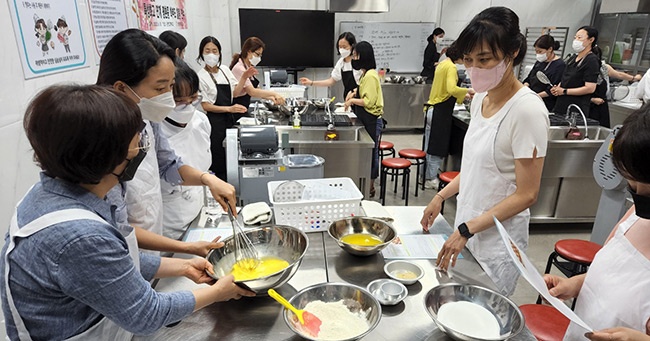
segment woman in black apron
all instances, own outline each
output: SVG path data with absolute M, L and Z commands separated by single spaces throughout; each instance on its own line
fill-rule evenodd
M 203 96 L 202 106 L 206 113 L 211 126 L 211 145 L 212 163 L 210 169 L 219 178 L 226 181 L 226 154 L 223 145 L 227 129 L 233 127 L 239 118 L 243 116 L 247 110 L 245 106 L 234 102 L 232 96 L 235 79 L 230 70 L 221 66 L 221 45 L 216 38 L 208 36 L 203 39 L 200 44 L 200 56 L 196 59 L 205 62 L 204 68 L 198 72 L 200 80 L 200 90 Z M 243 89 L 244 84 L 237 84 L 234 91 Z
M 354 70 L 351 65 L 351 52 L 356 43 L 356 38 L 351 32 L 344 32 L 339 37 L 337 43 L 338 53 L 340 57 L 331 73 L 331 77 L 327 79 L 314 81 L 308 78 L 303 77 L 299 80 L 302 85 L 310 86 L 329 87 L 333 85 L 338 81 L 342 81 L 344 87 L 343 100 L 347 98 L 348 93 L 356 89 L 358 85 L 358 81 L 361 76 L 361 72 L 358 70 Z
M 232 72 L 238 81 L 238 83 L 243 83 L 243 89 L 234 92 L 233 102 L 248 108 L 250 104 L 251 97 L 263 98 L 273 100 L 275 104 L 284 104 L 284 98 L 278 93 L 273 91 L 260 89 L 258 88 L 259 82 L 254 76 L 258 73 L 255 67 L 261 61 L 263 52 L 265 45 L 262 40 L 256 37 L 251 37 L 245 40 L 240 53 L 234 55 L 230 65 Z
M 441 55 L 438 51 L 436 43 L 438 39 L 444 38 L 445 31 L 439 27 L 433 30 L 432 34 L 428 36 L 427 41 L 428 43 L 425 49 L 423 60 L 423 69 L 420 74 L 420 76 L 426 77 L 426 84 L 432 84 L 434 77 L 436 65 L 437 65 Z
M 572 45 L 573 50 L 578 54 L 570 57 L 566 65 L 562 78 L 561 83 L 556 85 L 551 88 L 551 94 L 558 97 L 553 112 L 559 115 L 565 115 L 570 104 L 574 104 L 578 105 L 585 115 L 588 116 L 590 104 L 590 99 L 596 88 L 600 67 L 601 49 L 597 46 L 598 32 L 594 27 L 584 26 L 577 31 Z
M 551 94 L 550 90 L 552 86 L 560 83 L 566 65 L 564 61 L 558 56 L 554 52 L 560 48 L 560 43 L 556 41 L 550 34 L 544 34 L 535 41 L 534 46 L 537 60 L 527 77 L 524 79 L 523 83 L 540 96 L 544 102 L 549 112 L 553 111 L 557 98 Z M 542 72 L 548 79 L 550 84 L 542 83 L 537 76 L 537 72 Z

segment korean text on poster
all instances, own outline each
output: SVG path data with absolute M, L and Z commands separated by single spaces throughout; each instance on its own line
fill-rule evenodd
M 153 31 L 163 29 L 187 29 L 187 19 L 185 13 L 185 0 L 138 0 L 138 12 L 140 29 L 147 31 Z

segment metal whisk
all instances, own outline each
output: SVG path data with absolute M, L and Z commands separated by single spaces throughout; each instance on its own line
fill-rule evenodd
M 232 226 L 233 234 L 234 247 L 235 263 L 240 265 L 243 268 L 250 271 L 256 268 L 260 264 L 260 259 L 257 250 L 252 242 L 245 233 L 239 222 L 234 217 L 230 204 L 226 201 L 228 209 L 228 215 Z

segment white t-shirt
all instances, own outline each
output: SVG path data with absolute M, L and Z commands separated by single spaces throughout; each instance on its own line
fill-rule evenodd
M 199 91 L 202 96 L 202 102 L 208 102 L 213 105 L 217 97 L 217 89 L 214 82 L 205 68 L 198 71 L 199 81 Z M 231 91 L 231 98 L 238 81 L 232 73 L 231 70 L 223 66 L 219 66 L 220 71 L 212 74 L 219 85 L 230 83 Z
M 535 148 L 537 157 L 545 157 L 547 151 L 549 124 L 548 111 L 540 97 L 527 87 L 522 87 L 514 97 L 516 102 L 511 106 L 509 112 L 501 109 L 494 115 L 487 120 L 499 120 L 505 115 L 497 133 L 495 144 L 495 161 L 500 172 L 510 181 L 516 181 L 514 160 L 532 158 Z M 482 102 L 488 92 L 475 94 L 471 107 L 471 120 L 486 120 L 482 115 Z M 504 106 L 505 107 L 514 99 L 510 99 Z M 520 92 L 528 92 L 524 95 Z
M 640 99 L 647 103 L 650 103 L 650 69 L 649 69 L 638 83 L 636 91 L 635 96 Z
M 351 65 L 351 62 L 345 62 L 343 58 L 339 58 L 331 73 L 331 77 L 337 82 L 342 80 L 342 71 L 352 71 L 356 82 L 358 84 L 362 74 L 361 70 L 354 70 Z

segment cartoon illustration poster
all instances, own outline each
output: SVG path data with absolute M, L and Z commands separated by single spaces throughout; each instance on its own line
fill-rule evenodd
M 9 0 L 16 39 L 22 62 L 25 79 L 38 77 L 49 74 L 88 66 L 76 0 Z
M 137 0 L 138 6 L 138 10 L 139 28 L 145 31 L 161 31 L 172 29 L 176 30 L 181 29 L 187 29 L 187 19 L 185 13 L 185 0 Z

